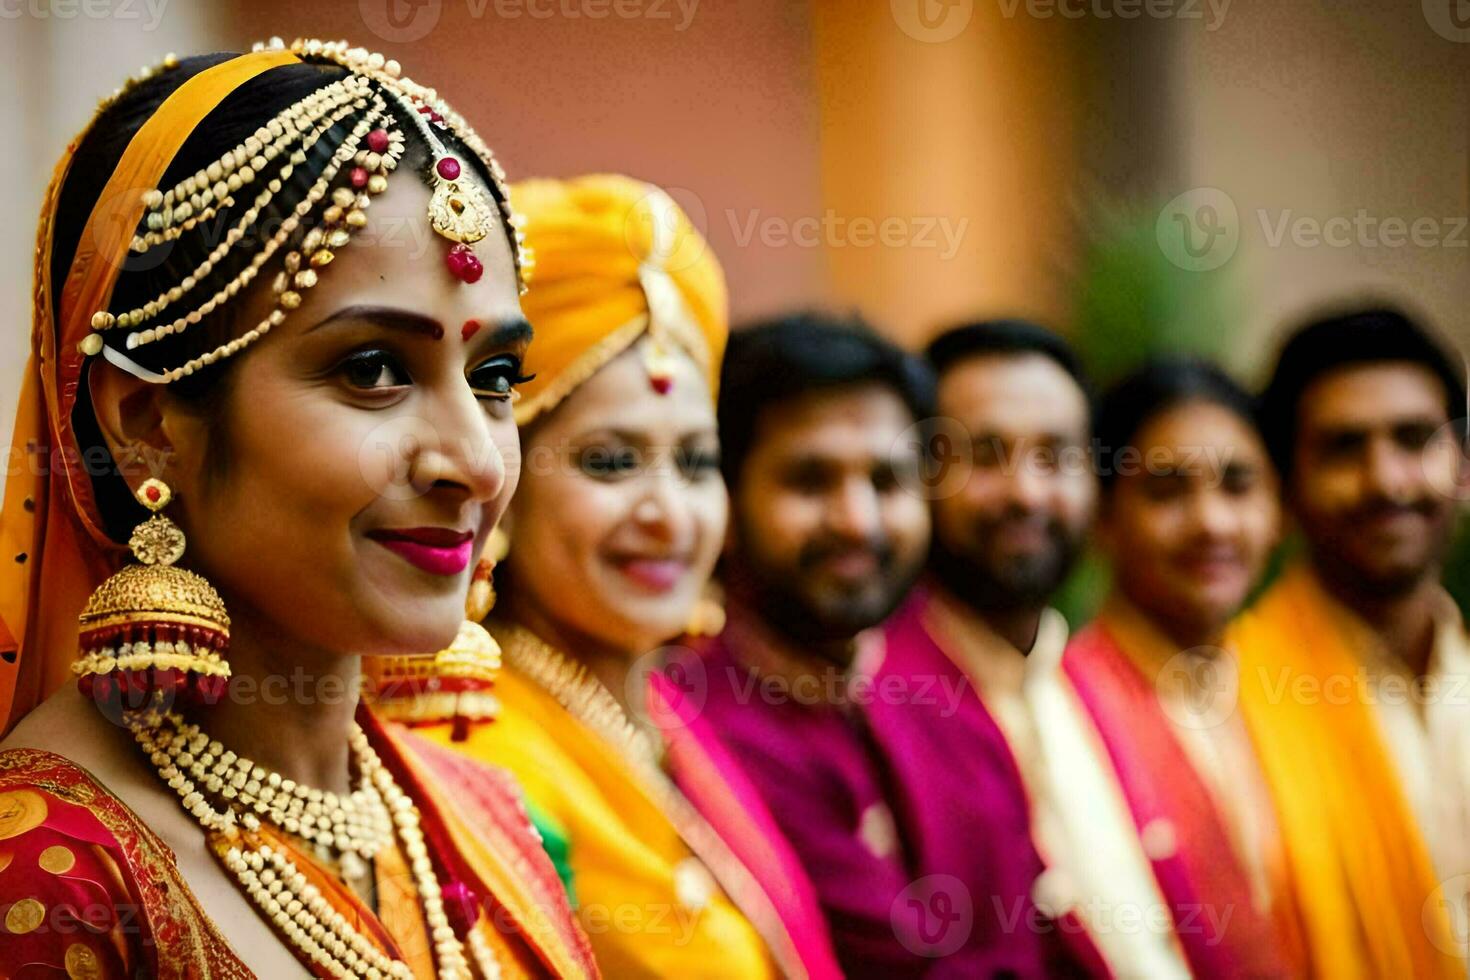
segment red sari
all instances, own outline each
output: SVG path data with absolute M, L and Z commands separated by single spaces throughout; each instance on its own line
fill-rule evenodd
M 17 980 L 65 973 L 74 977 L 246 978 L 252 976 L 198 903 L 179 872 L 170 849 L 120 801 L 82 769 L 53 753 L 17 748 L 0 753 L 0 974 Z M 381 759 L 419 809 L 424 837 L 438 869 L 458 881 L 461 909 L 493 949 L 505 977 L 598 977 L 586 939 L 574 924 L 560 882 L 530 826 L 512 783 L 498 771 L 468 762 L 380 722 L 364 711 L 358 717 Z M 296 860 L 331 903 L 385 952 L 432 976 L 416 894 L 405 888 L 401 865 L 391 853 L 377 862 L 379 909 L 375 914 L 338 880 L 298 850 Z M 458 774 L 452 803 L 432 782 L 448 766 Z

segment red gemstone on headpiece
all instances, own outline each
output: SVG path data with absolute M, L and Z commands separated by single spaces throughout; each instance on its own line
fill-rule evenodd
M 350 182 L 354 188 L 361 189 L 367 185 L 369 176 L 365 168 L 359 166 L 353 168 L 350 174 Z
M 367 143 L 370 150 L 377 153 L 382 153 L 387 149 L 389 142 L 388 132 L 384 129 L 378 128 L 367 134 Z
M 461 173 L 461 167 L 457 159 L 450 157 L 444 157 L 439 160 L 436 165 L 436 171 L 441 178 L 452 181 L 458 179 Z
M 655 376 L 650 379 L 651 388 L 659 395 L 666 395 L 672 390 L 673 384 L 673 379 L 668 376 Z
M 470 284 L 478 281 L 483 274 L 483 267 L 480 261 L 466 244 L 461 243 L 453 246 L 446 255 L 446 264 L 451 274 L 465 283 Z

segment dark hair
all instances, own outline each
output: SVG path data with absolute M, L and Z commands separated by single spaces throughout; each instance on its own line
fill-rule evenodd
M 1140 430 L 1160 415 L 1182 404 L 1200 401 L 1218 405 L 1232 412 L 1256 431 L 1260 431 L 1256 402 L 1252 395 L 1216 364 L 1195 357 L 1176 355 L 1151 359 L 1115 384 L 1099 399 L 1095 424 L 1096 454 L 1100 482 L 1104 492 L 1111 489 L 1118 475 L 1117 454 L 1131 447 Z
M 979 356 L 1036 354 L 1048 358 L 1064 369 L 1086 396 L 1090 407 L 1093 400 L 1092 383 L 1073 348 L 1059 334 L 1035 323 L 1021 319 L 1004 318 L 971 322 L 948 329 L 932 340 L 924 354 L 937 376 L 941 376 L 958 362 Z
M 1452 353 L 1427 327 L 1396 308 L 1381 306 L 1357 309 L 1314 319 L 1296 329 L 1282 347 L 1272 376 L 1262 396 L 1261 414 L 1268 448 L 1284 480 L 1290 475 L 1295 449 L 1301 400 L 1307 388 L 1325 375 L 1345 367 L 1384 362 L 1401 362 L 1419 365 L 1431 371 L 1445 387 L 1447 417 L 1456 423 L 1461 439 L 1465 437 L 1466 394 L 1464 358 Z
M 802 312 L 746 325 L 732 332 L 723 362 L 718 412 L 723 469 L 728 483 L 734 487 L 753 442 L 764 410 L 813 390 L 879 384 L 894 390 L 918 422 L 932 415 L 933 378 L 922 360 L 879 336 L 860 316 Z
M 60 294 L 89 217 L 132 137 L 174 91 L 195 75 L 238 55 L 223 53 L 190 57 L 133 85 L 99 115 L 80 140 L 57 200 L 50 263 L 53 309 L 59 310 Z M 243 84 L 220 102 L 184 141 L 159 183 L 167 188 L 202 170 L 248 138 L 286 108 L 347 75 L 346 67 L 301 62 L 272 68 Z M 254 191 L 236 194 L 236 202 L 174 241 L 126 259 L 108 305 L 113 314 L 137 308 L 190 277 L 254 202 Z M 354 112 L 337 122 L 307 153 L 242 238 L 193 288 L 191 296 L 205 298 L 223 288 L 249 264 L 252 257 L 305 196 L 362 115 Z M 188 330 L 126 352 L 129 357 L 151 371 L 179 365 L 238 335 L 238 303 L 229 300 Z M 170 384 L 169 390 L 191 404 L 210 421 L 210 472 L 218 472 L 225 450 L 225 430 L 219 408 L 228 393 L 229 357 Z M 115 468 L 92 475 L 95 498 L 105 526 L 114 538 L 122 541 L 144 515 Z M 106 447 L 91 405 L 84 373 L 73 412 L 73 422 L 84 460 Z M 399 167 L 419 170 L 428 164 L 429 151 L 418 131 L 392 100 L 387 103 L 405 137 L 405 153 Z M 447 129 L 439 138 L 494 191 L 494 184 L 480 159 Z M 121 350 L 127 330 L 106 331 L 105 343 Z M 251 286 L 268 281 L 280 264 L 274 257 Z M 333 185 L 347 185 L 350 167 L 341 168 Z M 316 222 L 308 219 L 296 232 L 298 242 Z

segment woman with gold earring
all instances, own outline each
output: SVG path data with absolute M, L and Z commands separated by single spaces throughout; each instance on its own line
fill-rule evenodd
M 61 162 L 45 199 L 38 242 L 32 355 L 16 420 L 15 447 L 0 522 L 0 826 L 0 976 L 146 977 L 592 977 L 598 972 L 513 785 L 498 773 L 446 753 L 359 706 L 361 656 L 441 648 L 459 629 L 472 556 L 490 535 L 515 487 L 518 434 L 510 406 L 530 332 L 518 305 L 523 257 L 499 169 L 485 144 L 437 94 L 402 77 L 398 63 L 339 42 L 273 42 L 248 54 L 172 58 L 110 97 Z M 412 262 L 373 223 L 438 243 L 439 260 Z M 452 793 L 437 781 L 445 769 L 457 774 Z
M 728 324 L 723 273 L 702 238 L 665 192 L 629 177 L 598 175 L 563 181 L 535 180 L 511 187 L 537 259 L 536 278 L 525 305 L 538 334 L 515 413 L 523 428 L 523 479 L 506 521 L 510 549 L 496 575 L 497 605 L 487 625 L 501 648 L 505 667 L 494 688 L 500 708 L 494 720 L 473 719 L 442 701 L 438 720 L 412 695 L 386 701 L 383 710 L 410 717 L 434 740 L 510 770 L 520 781 L 604 970 L 616 977 L 834 977 L 839 975 L 812 891 L 773 825 L 730 785 L 719 784 L 732 803 L 717 827 L 701 817 L 666 774 L 668 746 L 645 714 L 645 680 L 659 648 L 692 627 L 719 630 L 719 612 L 704 592 L 724 539 L 727 501 L 718 463 L 715 395 Z

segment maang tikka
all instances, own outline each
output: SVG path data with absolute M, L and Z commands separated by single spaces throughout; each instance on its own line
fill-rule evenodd
M 135 528 L 128 544 L 136 561 L 110 576 L 92 593 L 80 617 L 80 656 L 71 666 L 83 694 L 103 705 L 119 705 L 129 710 L 161 707 L 160 702 L 179 699 L 211 705 L 224 696 L 231 670 L 223 657 L 228 646 L 230 621 L 221 597 L 206 579 L 175 564 L 184 554 L 186 543 L 183 531 L 161 512 L 173 500 L 170 488 L 162 480 L 149 478 L 137 489 L 135 497 L 152 515 Z

